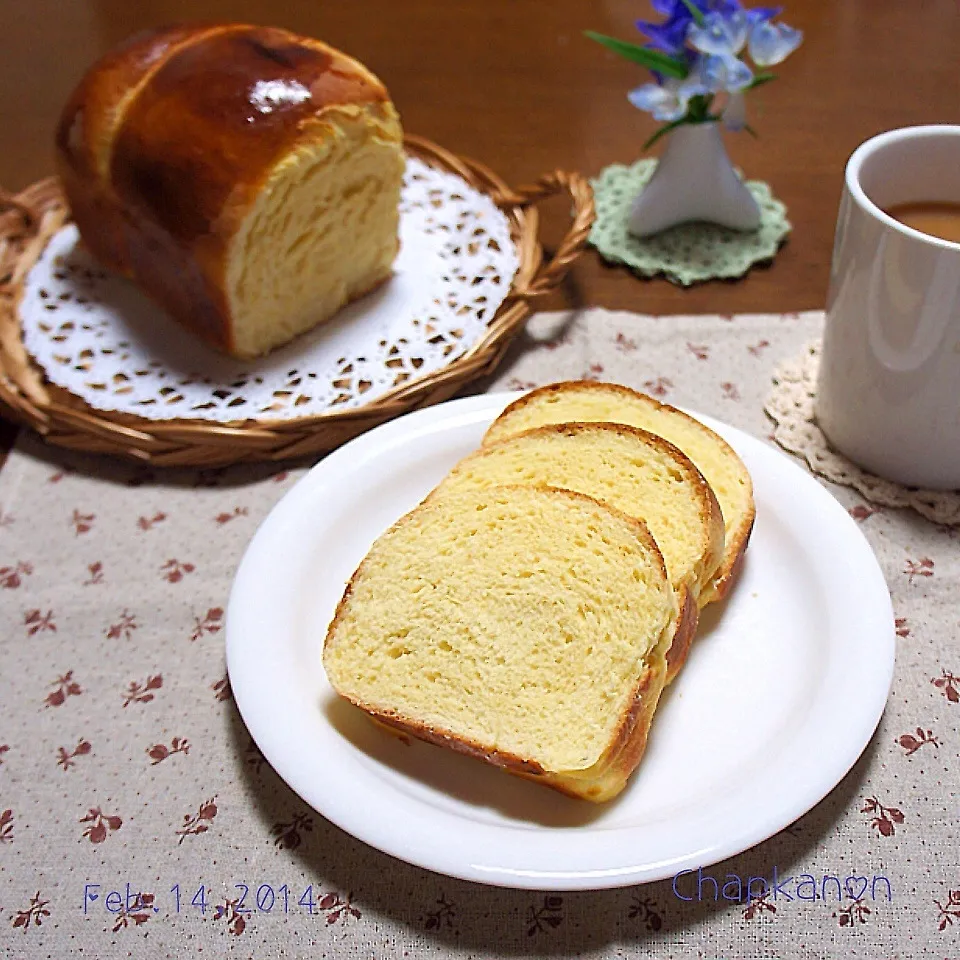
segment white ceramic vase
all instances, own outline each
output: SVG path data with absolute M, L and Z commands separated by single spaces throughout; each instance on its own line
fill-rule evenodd
M 734 169 L 724 146 L 719 122 L 680 125 L 668 135 L 668 141 L 651 178 L 632 204 L 628 220 L 628 232 L 639 238 L 648 237 L 678 224 L 693 221 L 707 221 L 741 231 L 750 231 L 759 227 L 761 216 L 759 205 Z

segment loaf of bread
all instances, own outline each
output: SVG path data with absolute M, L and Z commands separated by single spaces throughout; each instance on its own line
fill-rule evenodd
M 322 656 L 327 675 L 336 691 L 374 718 L 421 739 L 467 753 L 577 797 L 601 802 L 617 795 L 640 760 L 666 674 L 666 656 L 677 620 L 676 600 L 659 549 L 643 523 L 579 493 L 547 487 L 509 486 L 435 494 L 381 536 L 353 575 L 328 631 Z
M 101 59 L 84 77 L 63 111 L 56 137 L 58 168 L 65 194 L 85 245 L 107 266 L 128 276 L 187 328 L 215 348 L 242 359 L 261 355 L 321 322 L 387 278 L 398 250 L 399 197 L 405 162 L 399 118 L 382 83 L 361 64 L 325 44 L 280 29 L 234 24 L 176 26 L 139 35 Z
M 716 495 L 722 513 L 725 530 L 724 556 L 712 582 L 698 595 L 701 605 L 726 595 L 734 579 L 748 542 L 755 518 L 752 482 L 746 467 L 729 444 L 703 424 L 671 406 L 662 404 L 646 395 L 616 384 L 590 381 L 573 381 L 557 383 L 534 390 L 510 404 L 490 427 L 483 440 L 484 445 L 496 444 L 506 438 L 542 425 L 576 421 L 604 421 L 626 424 L 660 435 L 685 453 L 702 474 Z
M 433 496 L 517 484 L 551 485 L 583 493 L 645 523 L 661 551 L 678 600 L 678 624 L 668 655 L 668 683 L 672 681 L 685 661 L 698 624 L 698 597 L 713 581 L 724 554 L 724 528 L 721 512 L 711 488 L 687 457 L 663 438 L 620 423 L 568 423 L 540 427 L 483 447 L 460 462 L 440 484 Z M 571 563 L 580 561 L 580 551 L 570 550 Z

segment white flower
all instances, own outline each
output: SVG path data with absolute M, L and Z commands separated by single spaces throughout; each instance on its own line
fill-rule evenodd
M 741 9 L 726 16 L 716 12 L 707 14 L 703 19 L 702 26 L 694 21 L 688 27 L 687 38 L 693 47 L 702 53 L 709 55 L 734 56 L 740 53 L 747 41 L 749 30 L 747 15 Z
M 755 24 L 749 34 L 749 53 L 754 63 L 761 67 L 771 66 L 781 62 L 802 44 L 803 32 L 783 24 L 774 24 L 766 21 Z
M 628 98 L 632 105 L 651 114 L 658 121 L 671 122 L 681 119 L 687 112 L 690 98 L 708 92 L 698 72 L 694 71 L 686 78 L 679 80 L 672 78 L 666 79 L 662 85 L 646 84 L 629 92 Z
M 742 92 L 738 92 L 730 94 L 722 116 L 722 121 L 725 128 L 734 132 L 742 130 L 746 125 L 746 101 Z
M 753 74 L 749 67 L 736 57 L 730 54 L 725 55 L 710 55 L 702 56 L 697 65 L 697 72 L 700 76 L 702 84 L 709 93 L 718 93 L 724 91 L 730 93 L 737 93 L 747 88 L 753 79 Z
M 628 93 L 628 98 L 632 105 L 641 110 L 651 113 L 656 120 L 670 122 L 680 119 L 687 112 L 688 98 L 682 97 L 679 83 L 674 80 L 666 80 L 663 86 L 651 83 L 637 88 Z

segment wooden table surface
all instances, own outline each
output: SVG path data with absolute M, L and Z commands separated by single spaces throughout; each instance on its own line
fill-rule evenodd
M 639 41 L 633 21 L 651 14 L 646 2 L 562 0 L 325 0 L 0 0 L 5 52 L 0 60 L 0 185 L 15 190 L 53 172 L 52 132 L 63 102 L 87 66 L 109 47 L 141 28 L 178 21 L 227 19 L 279 25 L 324 39 L 367 63 L 386 83 L 408 129 L 488 165 L 515 186 L 557 167 L 594 174 L 610 162 L 633 162 L 656 124 L 628 104 L 625 92 L 647 79 L 646 71 L 614 56 L 582 37 L 587 28 Z M 749 94 L 750 121 L 760 136 L 726 135 L 730 154 L 751 179 L 765 179 L 787 205 L 794 232 L 772 265 L 736 282 L 710 282 L 685 291 L 663 281 L 640 281 L 624 270 L 604 266 L 591 251 L 578 262 L 563 292 L 541 302 L 542 309 L 582 303 L 653 313 L 776 311 L 822 307 L 825 299 L 833 231 L 846 158 L 861 141 L 885 129 L 924 123 L 960 123 L 960 2 L 956 0 L 791 0 L 782 19 L 805 32 L 805 44 L 778 69 L 781 79 Z M 545 222 L 547 240 L 558 237 L 564 211 L 558 201 Z

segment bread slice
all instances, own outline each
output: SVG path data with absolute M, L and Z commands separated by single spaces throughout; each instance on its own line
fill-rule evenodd
M 58 172 L 75 221 L 85 244 L 103 264 L 129 277 L 194 334 L 224 352 L 244 359 L 263 354 L 332 316 L 338 309 L 389 277 L 398 251 L 399 205 L 405 161 L 400 120 L 384 85 L 362 64 L 323 42 L 278 28 L 232 23 L 202 23 L 159 28 L 140 34 L 106 54 L 84 77 L 62 111 L 56 138 Z
M 755 518 L 752 482 L 746 467 L 729 444 L 703 424 L 673 407 L 621 385 L 591 381 L 571 381 L 552 384 L 532 391 L 508 406 L 489 429 L 483 440 L 484 445 L 493 444 L 515 434 L 546 424 L 573 421 L 609 421 L 628 424 L 662 436 L 685 453 L 704 476 L 716 495 L 723 517 L 725 529 L 724 557 L 712 584 L 699 595 L 701 605 L 725 596 L 734 580 L 748 542 Z
M 575 423 L 544 426 L 484 447 L 462 460 L 437 487 L 439 494 L 518 483 L 542 484 L 574 490 L 592 497 L 646 523 L 662 553 L 678 600 L 680 621 L 668 655 L 668 683 L 673 680 L 686 659 L 698 622 L 698 599 L 702 590 L 710 585 L 723 556 L 723 522 L 718 504 L 708 484 L 684 454 L 660 437 L 623 424 Z
M 474 756 L 577 797 L 600 802 L 618 794 L 639 762 L 666 674 L 666 654 L 676 622 L 677 604 L 659 549 L 642 523 L 581 494 L 547 487 L 515 486 L 433 495 L 378 538 L 350 581 L 326 636 L 322 661 L 334 690 L 377 720 L 416 737 Z

